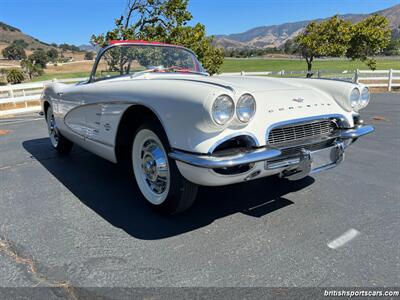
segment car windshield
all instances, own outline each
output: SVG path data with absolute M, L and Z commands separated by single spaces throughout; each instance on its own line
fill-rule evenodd
M 118 76 L 132 74 L 147 72 L 172 73 L 191 73 L 206 74 L 203 68 L 194 54 L 190 51 L 182 47 L 158 44 L 121 44 L 110 48 L 103 53 L 98 63 L 94 77 L 97 80 Z

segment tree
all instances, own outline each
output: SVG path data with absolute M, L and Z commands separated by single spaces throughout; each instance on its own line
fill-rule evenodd
M 74 52 L 74 51 L 78 52 L 80 51 L 79 47 L 76 46 L 71 44 L 71 45 L 64 43 L 65 44 L 61 44 L 58 46 L 62 49 L 66 51 L 68 50 Z
M 191 13 L 187 10 L 188 0 L 131 0 L 128 2 L 126 14 L 115 20 L 116 27 L 112 30 L 104 34 L 97 35 L 93 35 L 91 39 L 91 44 L 103 47 L 111 40 L 144 39 L 142 40 L 154 41 L 177 44 L 190 48 L 196 53 L 206 69 L 212 74 L 216 73 L 223 61 L 223 50 L 217 48 L 212 45 L 213 37 L 206 37 L 204 25 L 198 23 L 194 26 L 188 26 L 186 23 L 192 19 Z
M 283 49 L 284 53 L 290 55 L 295 54 L 298 50 L 298 46 L 294 40 L 290 39 L 287 39 L 283 47 Z
M 12 84 L 16 84 L 21 83 L 24 79 L 24 75 L 22 71 L 16 68 L 9 69 L 6 75 L 7 82 Z
M 32 80 L 34 77 L 42 75 L 44 72 L 42 67 L 34 61 L 33 61 L 29 59 L 26 59 L 21 61 L 21 66 L 24 72 L 26 73 L 30 80 Z
M 48 50 L 46 54 L 49 60 L 49 61 L 53 62 L 53 63 L 57 61 L 58 55 L 58 51 L 56 49 L 52 48 L 53 49 Z
M 3 49 L 2 53 L 3 57 L 9 60 L 21 60 L 25 58 L 26 58 L 26 54 L 24 50 L 21 46 L 15 44 L 11 44 L 11 45 Z
M 49 60 L 47 55 L 45 51 L 42 49 L 37 49 L 39 50 L 35 50 L 28 58 L 34 65 L 39 65 L 42 69 L 46 68 L 46 65 Z
M 86 52 L 84 58 L 86 60 L 93 60 L 94 57 L 93 52 Z
M 14 40 L 12 43 L 12 45 L 16 45 L 22 47 L 20 48 L 26 49 L 29 45 L 26 41 L 22 39 L 17 39 L 19 40 Z
M 212 43 L 213 39 L 212 37 L 206 37 L 205 26 L 199 23 L 194 26 L 184 26 L 178 27 L 172 31 L 170 36 L 166 40 L 167 43 L 182 45 L 190 49 L 195 52 L 198 58 L 201 62 L 204 68 L 211 74 L 218 73 L 220 67 L 223 63 L 224 57 L 224 52 L 221 48 L 214 47 Z
M 379 53 L 388 46 L 391 36 L 391 32 L 388 21 L 385 17 L 377 15 L 373 15 L 357 23 L 352 26 L 351 38 L 349 42 L 349 45 L 346 56 L 352 59 L 359 59 L 365 62 L 372 70 L 376 70 L 376 60 L 371 57 Z
M 392 38 L 388 45 L 384 50 L 383 48 L 383 54 L 389 56 L 393 56 L 400 55 L 400 39 L 394 39 Z
M 299 46 L 299 50 L 302 56 L 307 61 L 307 68 L 309 76 L 311 76 L 312 64 L 315 57 L 328 56 L 344 56 L 346 53 L 348 48 L 348 44 L 351 38 L 351 23 L 347 21 L 340 19 L 336 16 L 335 16 L 327 20 L 319 23 L 315 22 L 310 22 L 302 33 L 296 37 L 295 41 Z

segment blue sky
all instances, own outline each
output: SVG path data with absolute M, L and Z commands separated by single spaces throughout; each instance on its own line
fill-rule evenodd
M 208 34 L 217 34 L 238 33 L 257 26 L 278 24 L 283 23 L 331 16 L 335 14 L 354 13 L 368 13 L 383 9 L 400 3 L 400 0 L 189 0 L 189 9 L 195 18 L 192 23 L 200 22 L 206 25 Z M 48 43 L 54 42 L 59 43 L 65 42 L 78 45 L 87 44 L 92 33 L 102 33 L 113 27 L 114 19 L 122 13 L 126 6 L 126 0 L 0 0 L 0 21 L 18 27 L 24 32 Z

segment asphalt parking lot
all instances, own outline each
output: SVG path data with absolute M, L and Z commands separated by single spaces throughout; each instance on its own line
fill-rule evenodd
M 77 147 L 69 157 L 59 157 L 50 145 L 44 120 L 35 115 L 0 120 L 0 209 L 0 286 L 10 287 L 65 284 L 84 287 L 158 287 L 169 286 L 224 287 L 231 286 L 252 287 L 289 286 L 376 287 L 400 285 L 400 155 L 400 94 L 373 94 L 370 106 L 362 113 L 365 122 L 377 126 L 374 133 L 356 142 L 347 152 L 346 161 L 339 167 L 298 182 L 291 182 L 267 179 L 221 188 L 202 188 L 196 203 L 186 214 L 172 217 L 162 217 L 153 213 L 139 198 L 139 193 L 129 177 L 116 166 Z M 339 248 L 337 242 L 347 237 L 348 241 Z

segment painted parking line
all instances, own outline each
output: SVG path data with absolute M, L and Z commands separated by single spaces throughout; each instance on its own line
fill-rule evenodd
M 29 122 L 41 120 L 44 120 L 43 117 L 39 117 L 41 118 L 24 119 L 8 120 L 5 121 L 0 119 L 0 125 L 5 125 L 16 124 Z
M 355 229 L 352 228 L 350 229 L 337 238 L 331 241 L 327 244 L 328 247 L 332 249 L 336 249 L 343 246 L 344 245 L 353 239 L 361 233 Z

